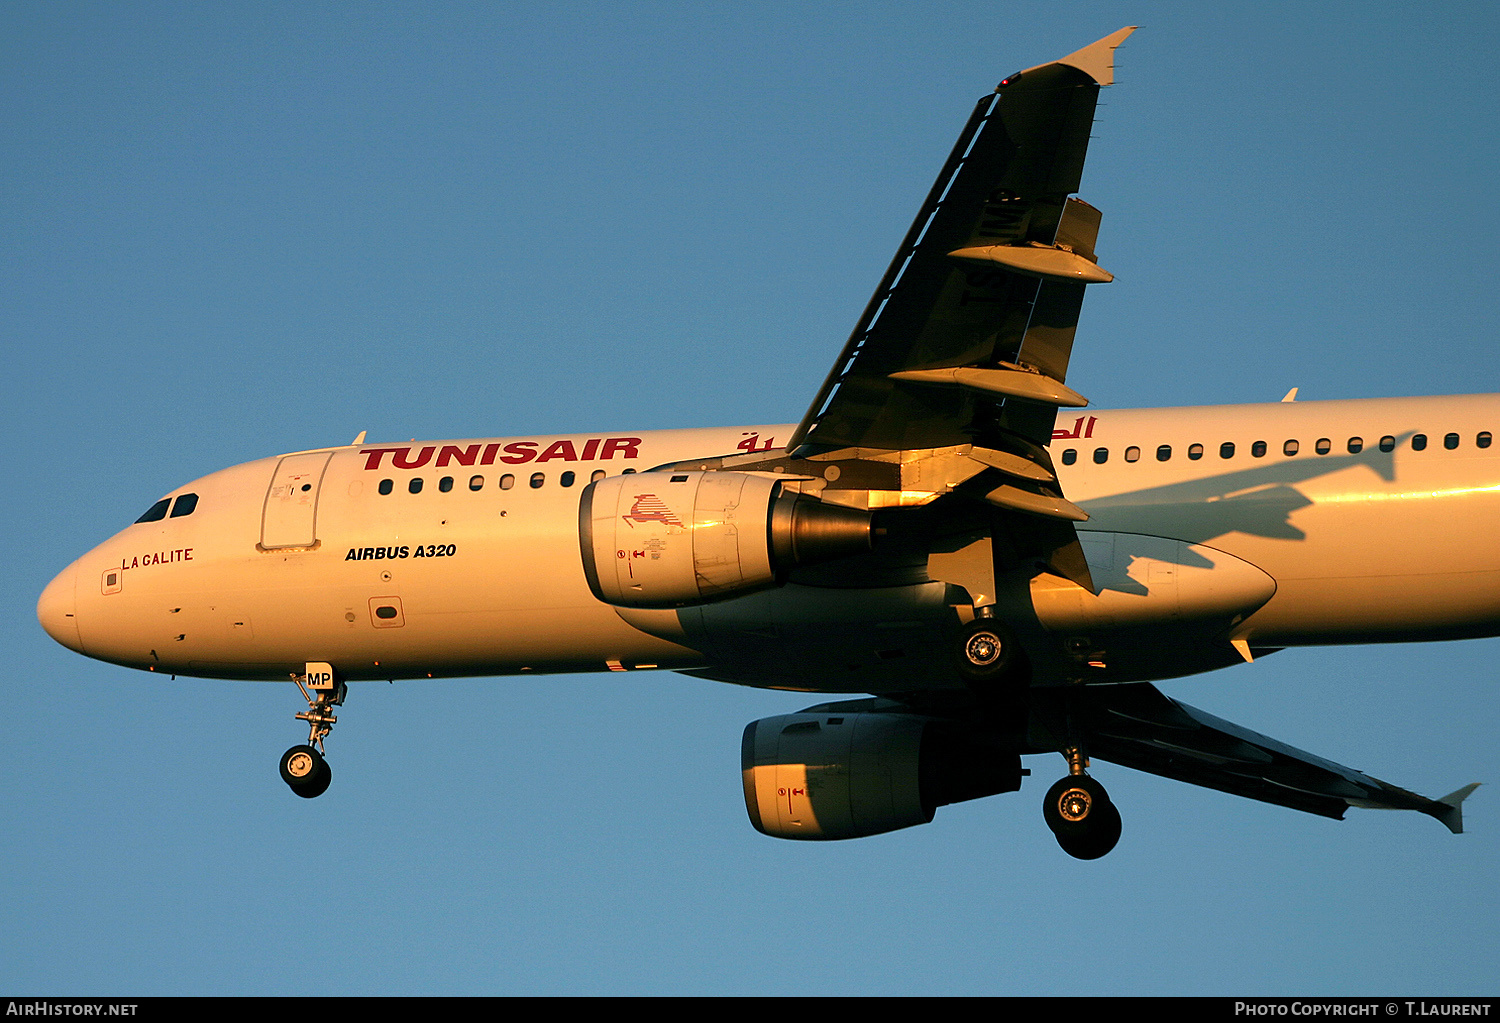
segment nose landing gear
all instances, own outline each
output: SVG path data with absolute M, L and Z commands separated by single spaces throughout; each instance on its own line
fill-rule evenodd
M 1049 790 L 1043 802 L 1044 820 L 1063 850 L 1076 858 L 1090 860 L 1102 857 L 1113 849 L 1121 836 L 1122 824 L 1120 815 L 1101 784 L 1086 774 L 1087 760 L 1077 748 L 1063 751 L 1069 762 L 1069 776 L 1057 782 Z
M 292 747 L 283 754 L 280 764 L 280 774 L 293 793 L 304 798 L 314 798 L 324 793 L 331 782 L 331 771 L 323 755 L 323 741 L 337 720 L 331 708 L 342 705 L 346 694 L 346 684 L 336 677 L 330 664 L 319 662 L 308 662 L 305 675 L 292 676 L 309 705 L 309 711 L 297 713 L 296 718 L 308 722 L 310 730 L 307 744 Z

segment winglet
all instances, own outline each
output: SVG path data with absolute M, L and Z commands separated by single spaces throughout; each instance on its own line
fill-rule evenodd
M 1463 830 L 1461 804 L 1478 787 L 1480 783 L 1471 783 L 1435 801 L 1432 814 L 1454 834 L 1461 834 Z
M 1127 26 L 1104 38 L 1067 56 L 1051 62 L 1068 65 L 1082 71 L 1090 76 L 1101 86 L 1113 85 L 1113 51 L 1138 27 Z

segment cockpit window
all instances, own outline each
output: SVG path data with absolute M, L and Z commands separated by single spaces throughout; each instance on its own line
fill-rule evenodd
M 154 504 L 143 514 L 135 522 L 142 523 L 160 521 L 166 517 L 168 508 L 170 503 L 170 499 L 164 498 Z
M 169 516 L 174 518 L 189 515 L 195 510 L 199 496 L 195 494 L 190 493 L 180 495 L 176 498 Z

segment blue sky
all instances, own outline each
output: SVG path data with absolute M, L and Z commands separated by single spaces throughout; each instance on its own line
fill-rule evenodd
M 0 708 L 0 991 L 40 993 L 1494 994 L 1500 947 L 1500 789 L 1480 788 L 1460 838 L 1420 815 L 1353 811 L 1342 824 L 1096 764 L 1125 818 L 1120 848 L 1095 864 L 1063 856 L 1040 821 L 1039 798 L 1063 762 L 1035 757 L 1023 792 L 943 809 L 931 826 L 852 843 L 796 844 L 763 839 L 746 822 L 736 761 L 743 724 L 810 701 L 659 673 L 358 686 L 340 715 L 331 792 L 306 804 L 285 792 L 274 758 L 301 734 L 291 687 L 153 677 L 85 660 L 52 643 L 34 622 L 34 599 L 52 575 L 174 486 L 228 464 L 369 434 L 375 440 L 797 421 L 826 373 L 977 97 L 1010 71 L 1061 56 L 1127 23 L 1144 26 L 1118 53 L 1118 86 L 1104 93 L 1081 196 L 1104 211 L 1099 260 L 1118 277 L 1087 299 L 1068 383 L 1104 407 L 1271 401 L 1298 385 L 1303 399 L 1500 391 L 1494 280 L 1500 118 L 1493 97 L 1500 14 L 1487 4 L 1409 5 L 838 4 L 220 5 L 10 3 L 0 9 L 0 412 L 8 439 Z M 1497 640 L 1305 651 L 1163 686 L 1211 712 L 1430 796 L 1495 776 Z

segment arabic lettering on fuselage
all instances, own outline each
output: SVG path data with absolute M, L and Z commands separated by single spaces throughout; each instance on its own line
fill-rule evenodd
M 1098 417 L 1088 416 L 1086 417 L 1077 417 L 1071 430 L 1063 429 L 1054 429 L 1052 433 L 1052 440 L 1073 439 L 1083 439 L 1092 438 L 1094 429 Z

